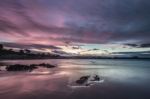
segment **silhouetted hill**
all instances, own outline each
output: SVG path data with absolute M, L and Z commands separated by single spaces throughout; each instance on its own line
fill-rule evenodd
M 31 53 L 33 52 L 27 49 L 23 50 L 15 51 L 11 49 L 4 49 L 3 45 L 1 43 L 0 45 L 0 59 L 38 59 L 53 58 L 58 58 L 59 56 L 59 55 L 48 53 L 35 53 L 37 54 L 33 53 Z
M 28 49 L 22 49 L 18 51 L 14 51 L 13 49 L 5 49 L 3 45 L 1 43 L 0 46 L 0 59 L 150 59 L 150 58 L 142 58 L 137 56 L 129 57 L 113 57 L 97 56 L 63 56 L 55 54 L 49 53 L 34 53 Z

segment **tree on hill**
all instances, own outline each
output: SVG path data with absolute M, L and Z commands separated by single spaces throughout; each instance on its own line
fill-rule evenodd
M 24 54 L 24 50 L 19 50 L 20 55 L 21 54 Z
M 28 49 L 25 49 L 25 51 L 28 55 L 29 54 L 32 52 Z
M 3 45 L 1 43 L 0 45 L 0 50 L 4 49 L 3 48 Z

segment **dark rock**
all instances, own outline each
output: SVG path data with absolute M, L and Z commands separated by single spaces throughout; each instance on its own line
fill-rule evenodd
M 85 84 L 83 83 L 87 82 L 87 80 L 88 80 L 90 76 L 83 76 L 78 80 L 75 82 L 78 84 Z
M 38 68 L 40 66 L 41 67 L 48 68 L 52 68 L 56 67 L 56 66 L 49 64 L 41 63 L 43 64 L 38 64 L 24 65 L 19 64 L 11 65 L 7 66 L 6 69 L 8 71 L 31 71 Z
M 49 64 L 41 63 L 43 64 L 39 64 L 39 66 L 49 68 L 53 68 L 57 66 Z
M 6 70 L 9 71 L 33 71 L 31 70 L 38 68 L 36 66 L 32 66 L 24 65 L 16 64 L 14 65 L 10 65 L 6 67 Z
M 100 81 L 100 77 L 97 75 L 96 75 L 93 77 L 94 79 L 90 81 Z

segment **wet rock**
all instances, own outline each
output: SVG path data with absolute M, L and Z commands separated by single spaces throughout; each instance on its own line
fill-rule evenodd
M 83 76 L 78 80 L 75 82 L 78 84 L 83 84 L 87 82 L 90 76 Z
M 39 66 L 49 68 L 53 68 L 57 66 L 49 64 L 41 63 L 43 64 L 39 64 Z
M 36 66 L 32 66 L 24 65 L 16 64 L 14 65 L 10 65 L 6 67 L 6 70 L 9 71 L 33 71 L 31 70 L 38 68 Z
M 18 64 L 6 66 L 6 70 L 9 71 L 31 71 L 38 68 L 39 67 L 49 68 L 53 68 L 57 66 L 55 66 L 50 64 L 41 63 L 43 64 L 38 64 L 24 65 Z
M 91 81 L 100 81 L 100 77 L 97 75 L 95 75 Z

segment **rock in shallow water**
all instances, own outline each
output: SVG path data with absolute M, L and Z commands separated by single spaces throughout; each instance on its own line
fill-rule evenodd
M 14 65 L 10 65 L 6 67 L 6 70 L 9 71 L 33 71 L 31 70 L 38 68 L 36 66 L 32 66 L 24 65 L 16 64 Z
M 31 71 L 38 68 L 39 66 L 42 67 L 48 68 L 52 68 L 56 67 L 56 66 L 49 64 L 41 63 L 43 64 L 38 64 L 24 65 L 18 64 L 6 66 L 6 70 L 9 71 Z

